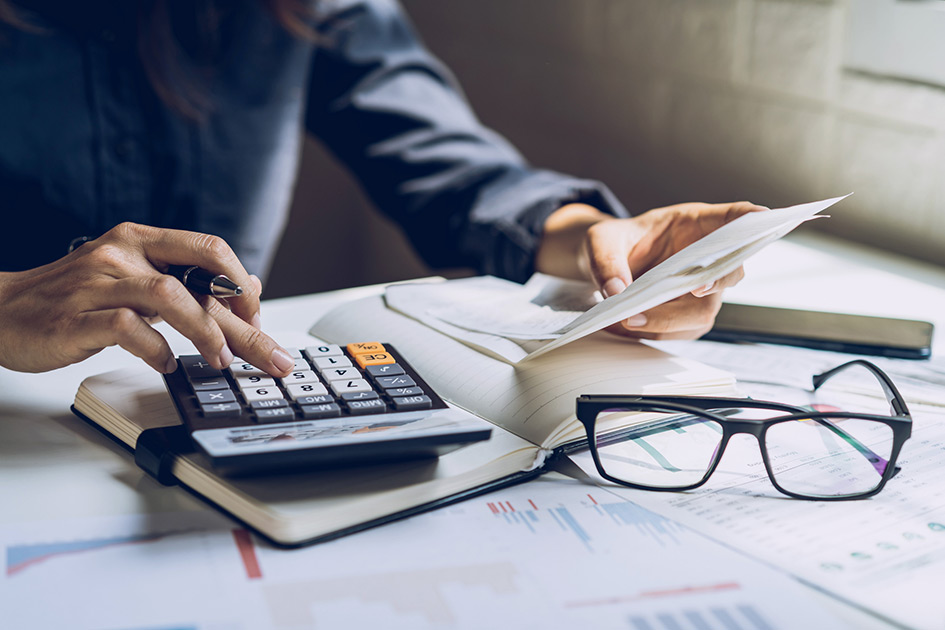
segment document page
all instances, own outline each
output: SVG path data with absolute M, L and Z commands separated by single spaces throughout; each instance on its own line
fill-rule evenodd
M 663 341 L 646 343 L 674 355 L 693 359 L 733 373 L 739 383 L 768 384 L 810 388 L 812 376 L 856 358 L 867 358 L 889 375 L 908 402 L 940 406 L 945 406 L 945 359 L 937 357 L 922 361 L 856 355 L 771 344 L 729 343 L 705 341 Z M 842 382 L 850 391 L 864 393 L 874 392 L 874 388 L 858 388 L 854 382 Z
M 839 197 L 787 208 L 746 214 L 717 229 L 639 276 L 622 293 L 603 300 L 592 285 L 570 282 L 539 275 L 524 286 L 494 278 L 479 278 L 441 283 L 393 285 L 385 293 L 388 305 L 445 333 L 513 362 L 536 356 L 675 298 L 733 272 L 750 256 L 845 197 Z

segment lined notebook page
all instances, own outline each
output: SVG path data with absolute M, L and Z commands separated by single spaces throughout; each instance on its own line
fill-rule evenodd
M 357 341 L 389 341 L 395 345 L 442 397 L 507 429 L 544 448 L 552 448 L 576 437 L 575 398 L 581 394 L 647 394 L 664 393 L 702 395 L 732 394 L 735 380 L 727 373 L 691 360 L 673 356 L 645 345 L 621 339 L 607 333 L 597 333 L 520 365 L 511 365 L 485 355 L 416 321 L 387 308 L 382 296 L 373 296 L 339 306 L 320 319 L 309 332 L 329 342 L 342 344 Z

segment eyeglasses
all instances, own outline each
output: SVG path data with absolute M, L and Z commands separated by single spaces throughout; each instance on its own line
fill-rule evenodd
M 858 365 L 876 377 L 889 405 L 891 415 L 852 412 L 812 410 L 780 403 L 736 398 L 628 395 L 582 395 L 577 398 L 577 417 L 586 430 L 589 447 L 598 472 L 609 481 L 633 488 L 664 491 L 689 490 L 703 485 L 714 472 L 732 435 L 746 433 L 756 437 L 767 474 L 776 490 L 795 498 L 825 500 L 859 499 L 877 494 L 899 470 L 895 463 L 902 447 L 911 434 L 912 420 L 905 402 L 888 375 L 869 361 L 855 360 L 813 377 L 814 391 L 838 374 Z

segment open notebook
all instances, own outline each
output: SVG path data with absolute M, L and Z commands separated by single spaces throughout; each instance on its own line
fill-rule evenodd
M 248 478 L 229 478 L 220 475 L 175 432 L 181 425 L 160 376 L 146 369 L 107 373 L 85 379 L 76 396 L 74 410 L 132 449 L 142 466 L 191 489 L 278 544 L 293 545 L 326 540 L 537 476 L 546 470 L 555 455 L 580 447 L 584 441 L 582 429 L 574 416 L 575 396 L 586 393 L 664 393 L 722 395 L 733 393 L 734 381 L 728 373 L 603 333 L 589 336 L 518 367 L 490 357 L 386 307 L 381 295 L 343 304 L 319 320 L 310 332 L 324 342 L 338 343 L 373 338 L 391 341 L 443 398 L 494 423 L 493 438 L 430 460 Z

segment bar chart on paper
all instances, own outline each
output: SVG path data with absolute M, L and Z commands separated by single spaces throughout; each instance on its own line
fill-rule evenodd
M 274 629 L 357 627 L 381 623 L 388 627 L 431 628 L 480 628 L 500 621 L 502 627 L 585 627 L 642 630 L 701 630 L 705 628 L 764 630 L 796 627 L 806 619 L 810 627 L 842 627 L 811 603 L 801 611 L 785 602 L 802 601 L 805 596 L 790 579 L 711 542 L 672 521 L 594 488 L 571 481 L 536 481 L 349 538 L 299 551 L 260 550 L 263 587 Z M 352 563 L 354 557 L 371 560 Z
M 679 537 L 684 530 L 676 523 L 627 501 L 599 503 L 591 493 L 585 493 L 584 497 L 578 497 L 577 505 L 565 506 L 555 503 L 540 508 L 531 497 L 516 507 L 509 501 L 487 501 L 486 505 L 493 516 L 499 517 L 512 528 L 524 528 L 536 536 L 548 536 L 548 529 L 570 533 L 588 549 L 593 549 L 593 542 L 587 528 L 581 523 L 588 520 L 605 519 L 609 528 L 630 527 L 634 529 L 633 534 L 661 546 L 682 544 Z

